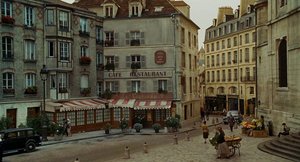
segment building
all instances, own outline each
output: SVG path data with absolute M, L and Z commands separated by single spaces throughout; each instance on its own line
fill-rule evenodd
M 206 30 L 205 41 L 204 40 L 205 48 L 205 69 L 206 73 L 205 78 L 205 107 L 207 111 L 211 111 L 217 113 L 221 112 L 223 109 L 230 110 L 237 110 L 242 114 L 254 114 L 256 84 L 255 83 L 256 70 L 255 65 L 256 61 L 255 48 L 255 29 L 256 22 L 255 24 L 254 0 L 249 0 L 247 1 L 241 0 L 239 6 L 234 13 L 232 7 L 220 7 L 219 9 L 217 18 L 213 20 L 213 25 Z
M 110 107 L 113 107 L 111 124 L 118 127 L 119 121 L 123 118 L 128 119 L 130 126 L 142 118 L 144 126 L 149 127 L 154 123 L 159 123 L 164 124 L 164 120 L 171 115 L 180 114 L 183 124 L 193 120 L 199 116 L 199 99 L 197 95 L 196 85 L 198 81 L 197 70 L 198 32 L 199 27 L 189 19 L 189 7 L 184 1 L 156 0 L 138 0 L 134 1 L 128 0 L 114 0 L 110 1 L 102 0 L 79 0 L 74 5 L 86 8 L 97 13 L 97 15 L 104 18 L 103 26 L 104 38 L 104 81 L 98 81 L 99 91 L 103 97 L 109 97 L 111 101 Z
M 299 131 L 300 125 L 300 111 L 298 105 L 300 104 L 299 97 L 299 75 L 300 71 L 298 67 L 300 47 L 299 43 L 300 41 L 299 32 L 300 27 L 299 22 L 299 16 L 300 2 L 297 0 L 279 0 L 275 1 L 271 0 L 257 0 L 255 5 L 257 13 L 257 92 L 257 100 L 258 104 L 257 111 L 258 116 L 265 116 L 265 120 L 273 122 L 275 132 L 281 131 L 281 126 L 284 121 L 290 127 L 292 132 Z
M 101 42 L 102 27 L 102 19 L 94 13 L 58 0 L 47 0 L 43 1 L 35 0 L 21 0 L 15 1 L 1 0 L 1 26 L 0 30 L 1 38 L 1 58 L 0 62 L 2 91 L 0 91 L 0 115 L 8 117 L 13 121 L 11 127 L 17 127 L 21 124 L 26 124 L 27 118 L 33 118 L 39 116 L 44 107 L 49 120 L 60 123 L 66 118 L 70 119 L 73 127 L 72 131 L 77 132 L 99 129 L 108 117 L 98 116 L 103 113 L 106 102 L 97 98 L 96 80 L 100 81 L 103 80 L 103 70 L 99 67 L 103 49 Z M 43 90 L 43 83 L 39 74 L 44 64 L 47 67 L 49 74 Z M 43 106 L 43 93 L 45 89 L 45 93 L 46 104 Z

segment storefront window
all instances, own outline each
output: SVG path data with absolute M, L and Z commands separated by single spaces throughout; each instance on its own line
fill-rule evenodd
M 94 110 L 88 110 L 87 113 L 87 124 L 93 124 L 94 122 Z
M 104 121 L 110 121 L 110 109 L 105 109 L 104 112 Z
M 56 122 L 59 124 L 63 124 L 63 119 L 65 119 L 65 113 L 63 112 L 59 112 L 61 113 L 57 113 L 57 117 Z
M 84 111 L 77 111 L 77 125 L 84 125 Z
M 75 125 L 75 112 L 67 112 L 67 119 L 69 119 L 71 124 L 72 125 L 70 126 Z
M 120 121 L 121 119 L 120 112 L 120 108 L 115 108 L 114 111 L 114 121 Z
M 129 108 L 123 108 L 123 118 L 126 118 L 124 119 L 129 120 L 129 113 L 130 115 L 129 111 L 130 113 Z
M 161 121 L 161 111 L 159 110 L 155 110 L 155 117 L 156 121 Z
M 102 123 L 103 121 L 103 112 L 104 110 L 103 109 L 99 110 L 100 109 L 96 110 L 96 123 Z

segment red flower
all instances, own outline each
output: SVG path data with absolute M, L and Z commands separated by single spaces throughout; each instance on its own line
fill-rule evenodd
M 15 21 L 14 18 L 13 18 L 9 16 L 2 16 L 2 20 L 1 18 L 2 23 L 13 24 L 14 24 Z

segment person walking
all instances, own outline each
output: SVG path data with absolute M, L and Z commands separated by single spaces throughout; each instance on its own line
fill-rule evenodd
M 64 129 L 63 134 L 64 135 L 68 136 L 67 124 L 67 120 L 65 119 L 63 119 L 63 131 Z
M 69 118 L 67 120 L 67 125 L 66 126 L 68 135 L 72 136 L 71 131 L 71 122 Z
M 207 127 L 206 122 L 205 120 L 201 126 L 203 133 L 204 142 L 206 145 L 206 139 L 208 138 L 209 132 L 208 125 Z
M 230 116 L 228 118 L 228 122 L 231 132 L 233 132 L 233 127 L 235 123 L 234 117 L 233 117 L 231 113 Z
M 223 127 L 218 127 L 218 130 L 219 134 L 217 140 L 217 145 L 218 143 L 217 150 L 217 159 L 222 158 L 229 158 L 230 152 L 229 148 L 225 140 L 225 134 L 222 128 Z

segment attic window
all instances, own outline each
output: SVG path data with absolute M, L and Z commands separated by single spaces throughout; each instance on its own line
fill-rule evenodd
M 164 7 L 162 6 L 157 6 L 157 8 L 156 6 L 154 11 L 157 12 L 161 12 Z
M 105 9 L 105 17 L 109 18 L 113 17 L 113 6 L 106 6 Z

